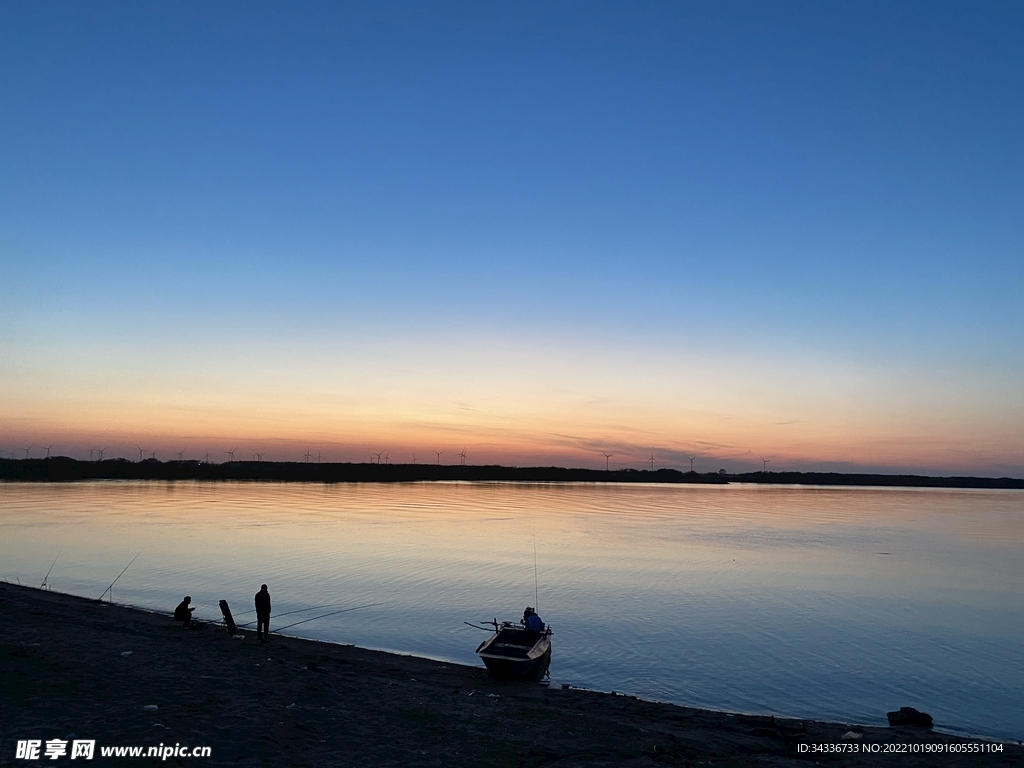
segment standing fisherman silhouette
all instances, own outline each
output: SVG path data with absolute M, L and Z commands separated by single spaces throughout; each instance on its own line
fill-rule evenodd
M 271 600 L 267 585 L 263 583 L 260 590 L 255 596 L 254 602 L 257 615 L 257 634 L 261 641 L 269 640 L 269 625 L 271 610 Z

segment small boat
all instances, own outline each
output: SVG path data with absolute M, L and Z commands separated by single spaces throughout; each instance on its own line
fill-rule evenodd
M 507 622 L 499 624 L 495 621 L 493 634 L 481 643 L 476 650 L 493 677 L 499 680 L 540 680 L 547 673 L 551 658 L 551 639 L 552 631 L 548 626 L 539 631 L 526 629 L 520 625 Z

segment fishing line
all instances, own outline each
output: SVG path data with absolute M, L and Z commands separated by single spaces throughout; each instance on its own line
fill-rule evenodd
M 325 607 L 332 607 L 337 604 L 325 604 L 298 609 L 274 615 L 275 618 L 279 618 L 284 616 L 291 615 L 298 612 L 315 610 L 324 608 Z M 249 621 L 243 624 L 237 624 L 238 627 L 243 627 L 256 623 L 256 619 L 252 621 Z M 239 614 L 243 616 L 247 614 Z
M 365 608 L 372 607 L 383 604 L 384 603 L 380 602 L 363 605 L 332 612 L 293 623 L 277 629 L 274 632 L 280 632 L 291 627 L 295 626 L 315 620 L 347 612 Z

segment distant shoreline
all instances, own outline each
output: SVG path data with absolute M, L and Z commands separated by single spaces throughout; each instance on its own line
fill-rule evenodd
M 326 483 L 451 481 L 712 484 L 742 483 L 829 486 L 920 487 L 972 489 L 1024 489 L 1024 478 L 955 477 L 858 473 L 805 472 L 700 473 L 663 468 L 654 471 L 631 469 L 605 471 L 582 468 L 412 464 L 267 462 L 237 461 L 215 464 L 196 461 L 162 461 L 151 459 L 137 462 L 121 459 L 82 461 L 60 456 L 44 459 L 0 459 L 0 482 L 71 482 L 89 480 L 161 480 L 304 482 Z

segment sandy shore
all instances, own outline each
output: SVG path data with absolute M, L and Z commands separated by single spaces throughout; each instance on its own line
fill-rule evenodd
M 430 766 L 807 766 L 816 764 L 906 766 L 961 765 L 1024 766 L 1022 747 L 1007 744 L 996 754 L 865 754 L 863 744 L 956 744 L 971 740 L 915 730 L 738 716 L 579 690 L 552 690 L 537 684 L 503 684 L 490 680 L 484 669 L 285 637 L 261 645 L 251 631 L 241 641 L 211 627 L 201 631 L 185 631 L 164 615 L 0 583 L 0 765 L 33 765 L 14 756 L 18 739 L 95 739 L 98 746 L 181 744 L 212 747 L 209 760 L 169 757 L 167 764 L 207 763 L 237 766 L 337 765 Z M 800 753 L 801 744 L 859 744 L 862 751 L 853 755 Z M 98 754 L 92 764 L 151 765 L 156 759 L 102 759 Z M 68 764 L 68 757 L 33 764 Z M 863 735 L 859 739 L 842 739 L 849 730 Z

